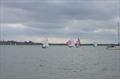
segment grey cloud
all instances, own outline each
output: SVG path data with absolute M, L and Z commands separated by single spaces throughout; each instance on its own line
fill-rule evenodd
M 69 4 L 67 3 L 63 3 L 63 4 L 58 6 L 50 3 L 51 2 L 42 1 L 38 3 L 9 3 L 5 4 L 9 7 L 13 7 L 9 9 L 11 9 L 15 7 L 16 8 L 21 9 L 23 10 L 21 14 L 20 15 L 20 11 L 16 11 L 18 14 L 15 15 L 13 12 L 10 13 L 14 15 L 14 17 L 10 17 L 10 21 L 14 20 L 16 22 L 18 20 L 19 23 L 19 20 L 23 20 L 24 22 L 24 20 L 28 22 L 35 22 L 33 21 L 40 23 L 38 22 L 43 22 L 47 24 L 50 22 L 51 24 L 56 23 L 60 25 L 61 23 L 62 25 L 61 20 L 64 24 L 65 21 L 71 19 L 69 20 L 76 19 L 80 20 L 83 19 L 100 19 L 98 20 L 105 19 L 110 19 L 114 17 L 114 16 L 118 16 L 116 14 L 118 10 L 117 9 L 115 5 L 115 7 L 112 5 L 110 5 L 114 7 L 113 11 L 111 7 L 110 8 L 106 7 L 108 8 L 102 6 L 102 5 L 97 7 L 97 4 L 100 4 L 98 3 L 96 1 L 96 4 L 94 4 L 89 1 L 76 3 L 73 3 L 69 1 L 68 0 Z M 22 14 L 25 10 L 27 12 L 27 16 L 26 14 Z M 116 4 L 117 5 L 116 1 L 114 4 L 114 5 Z M 5 18 L 2 20 L 6 20 Z M 3 17 L 5 17 L 4 14 Z M 103 3 L 99 3 L 101 4 Z M 104 8 L 101 8 L 102 7 Z M 8 18 L 7 19 L 8 21 Z M 16 19 L 17 17 L 17 20 Z
M 52 2 L 48 0 L 46 1 L 40 0 L 39 2 L 37 1 L 32 2 L 28 1 L 30 2 L 16 3 L 5 3 L 4 6 L 5 4 L 10 7 L 15 7 L 24 9 L 28 11 L 28 10 L 32 13 L 34 13 L 30 16 L 36 20 L 40 20 L 41 22 L 41 19 L 44 21 L 52 19 L 51 20 L 59 19 L 63 20 L 64 19 L 108 19 L 112 18 L 116 15 L 117 15 L 118 11 L 117 13 L 118 9 L 119 11 L 118 6 L 119 5 L 118 0 L 114 1 L 105 1 L 103 0 L 102 2 L 100 1 L 90 0 L 92 1 L 83 1 L 79 0 L 78 2 L 74 1 L 71 0 L 63 3 L 59 5 L 55 5 L 55 3 L 50 3 Z
M 1 0 L 1 8 L 0 8 L 2 12 L 0 14 L 0 22 L 3 23 L 21 23 L 30 28 L 28 28 L 24 31 L 27 31 L 22 33 L 21 32 L 20 30 L 19 33 L 23 34 L 41 36 L 53 36 L 57 37 L 62 36 L 64 37 L 77 36 L 75 37 L 80 36 L 83 38 L 96 39 L 105 38 L 103 39 L 110 40 L 106 38 L 114 39 L 115 34 L 110 32 L 106 33 L 106 32 L 98 34 L 93 34 L 92 32 L 99 29 L 116 29 L 116 24 L 115 24 L 111 21 L 114 17 L 118 16 L 119 9 L 120 9 L 119 5 L 120 1 L 118 0 L 113 0 L 115 1 L 109 0 L 98 0 L 100 1 L 94 0 L 51 0 L 9 0 L 11 1 L 5 0 Z M 79 22 L 72 24 L 74 21 L 74 20 L 76 20 Z M 66 30 L 66 27 L 69 27 L 69 31 Z M 14 31 L 16 35 L 20 35 Z M 5 28 L 9 30 L 8 31 L 13 32 L 7 28 Z M 38 29 L 39 30 L 31 29 L 34 28 Z M 9 37 L 9 32 L 7 33 Z

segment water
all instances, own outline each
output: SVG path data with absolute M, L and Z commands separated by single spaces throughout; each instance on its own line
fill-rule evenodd
M 107 47 L 101 47 L 83 46 L 79 48 L 69 48 L 65 46 L 52 46 L 46 49 L 43 49 L 39 46 L 0 46 L 0 79 L 120 79 L 120 50 L 109 50 L 105 48 Z

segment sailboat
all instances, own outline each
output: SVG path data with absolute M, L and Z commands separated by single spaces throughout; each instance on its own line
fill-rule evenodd
M 75 47 L 75 43 L 74 40 L 69 40 L 66 42 L 67 46 L 71 48 L 71 47 Z
M 93 47 L 97 47 L 98 46 L 97 42 L 94 42 L 93 45 Z
M 115 50 L 120 50 L 120 23 L 118 21 L 118 29 L 117 27 L 118 31 L 118 45 L 116 46 L 113 44 L 112 44 L 108 46 L 107 45 L 107 50 L 109 48 Z
M 80 45 L 80 39 L 78 38 L 75 44 L 76 47 L 78 48 Z
M 42 41 L 42 48 L 48 48 L 49 46 L 48 39 L 46 39 Z
M 72 40 L 69 40 L 66 42 L 67 46 L 71 48 L 72 47 L 76 47 L 77 49 L 80 45 L 80 39 L 78 37 L 77 41 L 70 39 Z

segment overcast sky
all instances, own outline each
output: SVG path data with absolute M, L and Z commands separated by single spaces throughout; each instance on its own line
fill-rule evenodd
M 86 42 L 91 42 L 95 41 L 101 43 L 117 43 L 117 21 L 120 21 L 119 19 L 120 11 L 120 0 L 0 0 L 0 24 L 1 31 L 0 29 L 1 36 L 0 40 L 18 40 L 22 41 L 27 40 L 38 41 L 45 37 L 54 40 L 54 39 L 58 41 L 58 39 L 62 40 L 68 38 L 75 38 L 79 37 L 82 40 Z

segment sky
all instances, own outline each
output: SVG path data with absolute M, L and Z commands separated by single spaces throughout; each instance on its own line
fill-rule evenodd
M 39 42 L 44 39 L 47 38 L 52 42 L 64 42 L 69 39 L 75 39 L 79 37 L 83 43 L 89 43 L 93 42 L 104 43 L 117 43 L 118 41 L 117 33 L 118 29 L 117 22 L 120 22 L 120 0 L 0 0 L 0 40 L 9 40 L 24 41 L 28 41 L 30 40 L 35 42 Z

